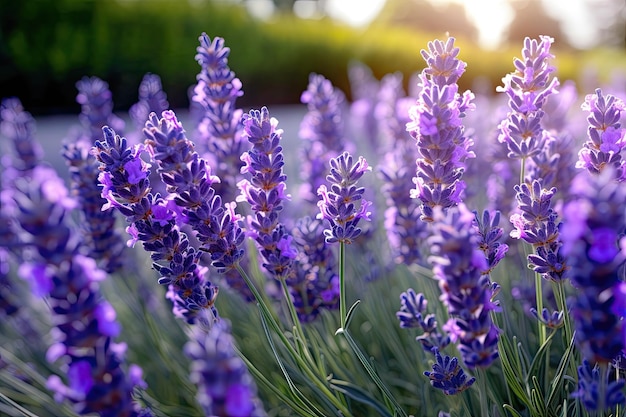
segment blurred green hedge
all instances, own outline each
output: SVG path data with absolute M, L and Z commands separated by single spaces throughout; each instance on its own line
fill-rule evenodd
M 302 20 L 286 15 L 264 22 L 253 19 L 241 7 L 198 0 L 182 1 L 168 0 L 31 0 L 19 2 L 0 2 L 0 96 L 18 96 L 32 113 L 77 112 L 75 83 L 84 75 L 96 75 L 109 82 L 117 109 L 126 110 L 136 101 L 139 82 L 146 72 L 160 74 L 172 108 L 186 107 L 188 103 L 187 89 L 194 83 L 199 67 L 194 58 L 200 32 L 223 37 L 231 50 L 229 64 L 241 80 L 245 94 L 239 102 L 242 107 L 262 104 L 297 103 L 311 72 L 322 73 L 349 95 L 347 68 L 350 60 L 358 60 L 370 66 L 378 78 L 389 72 L 403 71 L 406 80 L 424 64 L 418 52 L 434 37 L 445 38 L 445 34 L 428 34 L 413 30 L 375 26 L 365 29 L 354 29 L 324 20 Z M 512 58 L 520 53 L 521 44 L 495 52 L 480 51 L 476 46 L 458 39 L 462 59 L 468 62 L 467 74 L 461 79 L 469 89 L 475 76 L 484 76 L 497 86 L 502 76 L 512 70 Z M 589 54 L 575 56 L 570 52 L 564 56 L 557 52 L 560 78 L 577 78 Z M 605 53 L 599 61 L 626 68 L 626 61 L 622 55 L 607 57 Z

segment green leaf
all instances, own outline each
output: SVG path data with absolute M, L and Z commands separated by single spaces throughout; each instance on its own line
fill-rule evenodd
M 550 386 L 550 391 L 548 397 L 547 404 L 548 408 L 551 408 L 552 404 L 561 392 L 564 380 L 564 375 L 566 370 L 570 363 L 574 348 L 575 334 L 574 335 L 560 362 L 554 377 Z
M 376 410 L 378 415 L 384 417 L 393 417 L 385 408 L 382 404 L 370 396 L 370 394 L 360 387 L 345 381 L 335 379 L 331 379 L 330 384 L 332 388 L 357 401 L 364 404 L 368 405 Z M 395 412 L 394 415 L 398 415 Z
M 523 417 L 522 414 L 521 414 L 510 405 L 509 404 L 505 404 L 504 403 L 503 408 L 507 411 L 514 417 Z

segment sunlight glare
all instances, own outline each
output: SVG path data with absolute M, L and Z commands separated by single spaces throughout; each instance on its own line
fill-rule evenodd
M 344 22 L 352 26 L 363 26 L 368 24 L 375 18 L 382 8 L 386 0 L 328 0 L 326 6 L 326 11 L 330 17 Z

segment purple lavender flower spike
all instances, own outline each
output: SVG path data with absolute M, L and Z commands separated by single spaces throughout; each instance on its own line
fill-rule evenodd
M 197 399 L 207 416 L 256 417 L 262 417 L 266 415 L 262 404 L 257 395 L 257 388 L 244 363 L 235 351 L 233 338 L 230 332 L 230 324 L 225 320 L 221 320 L 212 327 L 208 333 L 196 328 L 191 329 L 190 341 L 185 345 L 185 352 L 192 361 L 191 366 L 191 381 L 196 384 L 198 388 Z
M 541 122 L 544 115 L 543 106 L 550 95 L 556 93 L 559 85 L 558 79 L 550 76 L 556 69 L 548 63 L 554 57 L 550 52 L 550 47 L 554 40 L 547 36 L 540 36 L 540 40 L 525 38 L 522 53 L 522 59 L 514 58 L 515 72 L 507 74 L 503 79 L 504 86 L 497 87 L 496 91 L 505 93 L 508 97 L 508 104 L 511 110 L 506 118 L 499 125 L 500 135 L 498 141 L 506 144 L 509 150 L 509 158 L 524 159 L 538 154 L 543 148 L 546 138 L 546 132 L 542 129 Z
M 476 227 L 480 237 L 479 248 L 485 255 L 487 262 L 487 270 L 483 271 L 483 275 L 489 275 L 495 267 L 504 257 L 508 250 L 509 246 L 501 242 L 503 234 L 503 229 L 499 227 L 500 215 L 500 211 L 496 211 L 492 214 L 489 210 L 485 210 L 480 218 L 474 210 Z
M 113 107 L 112 94 L 107 83 L 99 78 L 95 77 L 84 77 L 75 84 L 79 93 L 75 99 L 81 106 L 81 113 L 79 116 L 81 123 L 89 133 L 90 143 L 95 140 L 101 137 L 102 129 L 104 126 L 108 126 L 121 134 L 125 126 L 124 121 L 113 114 Z
M 191 323 L 198 321 L 208 326 L 217 319 L 217 311 L 214 305 L 218 290 L 212 283 L 204 278 L 206 270 L 198 265 L 201 253 L 190 245 L 187 235 L 179 229 L 176 223 L 176 212 L 171 208 L 171 204 L 159 195 L 151 195 L 150 189 L 148 165 L 140 157 L 143 145 L 128 146 L 127 140 L 117 135 L 110 127 L 104 127 L 104 140 L 96 142 L 92 152 L 100 164 L 101 171 L 99 178 L 103 188 L 102 195 L 108 202 L 105 209 L 114 208 L 125 216 L 129 225 L 128 230 L 132 237 L 131 242 L 141 241 L 145 250 L 151 253 L 154 267 L 160 274 L 159 284 L 169 286 L 168 297 L 174 304 L 173 311 L 177 317 L 184 318 Z
M 158 75 L 148 73 L 144 75 L 139 87 L 139 98 L 138 102 L 132 105 L 129 110 L 129 115 L 138 130 L 142 130 L 151 112 L 160 114 L 169 108 L 169 103 L 167 100 L 167 95 L 163 90 L 161 80 Z
M 224 39 L 219 37 L 210 38 L 205 32 L 199 37 L 200 45 L 197 49 L 196 59 L 202 68 L 197 77 L 197 82 L 192 100 L 200 104 L 204 110 L 204 115 L 197 129 L 197 144 L 206 147 L 207 157 L 212 154 L 215 160 L 210 163 L 216 170 L 217 175 L 224 181 L 218 188 L 218 193 L 227 201 L 234 200 L 237 193 L 236 184 L 240 177 L 240 169 L 242 165 L 239 157 L 245 150 L 247 144 L 243 137 L 240 122 L 243 111 L 237 108 L 235 103 L 238 97 L 243 96 L 242 84 L 228 65 L 229 48 L 224 46 Z
M 169 192 L 174 196 L 173 201 L 180 209 L 184 220 L 194 231 L 201 244 L 200 250 L 210 253 L 212 264 L 222 273 L 232 270 L 243 255 L 242 245 L 244 240 L 244 235 L 238 224 L 240 217 L 235 213 L 234 208 L 230 203 L 222 204 L 222 200 L 213 187 L 221 180 L 216 176 L 212 175 L 210 166 L 195 150 L 194 143 L 186 137 L 182 124 L 178 121 L 174 112 L 164 111 L 160 120 L 153 112 L 144 128 L 146 143 L 158 166 L 158 171 Z
M 422 220 L 428 222 L 432 221 L 434 207 L 450 208 L 461 202 L 465 183 L 461 180 L 464 170 L 465 159 L 475 157 L 470 148 L 474 141 L 466 136 L 461 121 L 467 111 L 473 110 L 473 94 L 467 91 L 460 95 L 456 83 L 465 70 L 466 64 L 457 58 L 459 48 L 454 47 L 454 38 L 449 38 L 446 43 L 437 40 L 428 44 L 429 51 L 422 50 L 422 55 L 428 65 L 420 75 L 420 84 L 421 90 L 417 102 L 409 111 L 411 122 L 406 125 L 407 130 L 416 141 L 418 150 L 416 188 L 411 193 L 412 198 L 419 198 L 422 205 Z
M 525 183 L 515 186 L 516 196 L 519 211 L 511 216 L 510 220 L 514 227 L 510 234 L 514 238 L 523 240 L 533 246 L 534 252 L 528 256 L 528 267 L 540 274 L 545 279 L 555 282 L 559 282 L 568 277 L 568 266 L 565 257 L 560 249 L 561 245 L 559 234 L 560 221 L 556 212 L 551 208 L 551 201 L 556 191 L 555 187 L 548 190 L 542 187 L 542 182 L 534 179 L 530 186 Z
M 78 253 L 79 241 L 67 222 L 69 211 L 73 205 L 62 182 L 50 168 L 36 167 L 31 179 L 19 178 L 13 197 L 18 210 L 17 219 L 21 227 L 21 235 L 28 250 L 32 250 L 30 260 L 22 264 L 19 273 L 23 278 L 31 282 L 32 291 L 39 296 L 47 296 L 47 302 L 51 308 L 56 329 L 54 333 L 55 343 L 48 349 L 47 358 L 50 363 L 62 359 L 61 368 L 66 371 L 66 383 L 56 374 L 48 379 L 48 386 L 59 400 L 66 399 L 73 403 L 75 411 L 80 414 L 97 413 L 101 416 L 139 416 L 139 411 L 133 402 L 132 395 L 134 387 L 144 385 L 139 367 L 132 365 L 125 371 L 124 358 L 125 345 L 112 342 L 120 331 L 113 308 L 103 299 L 98 287 L 98 282 L 106 278 L 105 273 L 97 268 L 94 260 Z
M 369 221 L 370 212 L 368 210 L 371 203 L 363 199 L 364 188 L 356 186 L 363 174 L 371 169 L 364 158 L 360 156 L 357 161 L 353 163 L 353 158 L 347 151 L 337 157 L 330 160 L 330 172 L 326 177 L 330 190 L 324 183 L 319 187 L 317 192 L 321 199 L 318 203 L 320 211 L 318 218 L 328 220 L 331 228 L 323 231 L 328 243 L 340 242 L 350 244 L 362 233 L 357 223 L 362 219 Z
M 624 379 L 619 379 L 615 381 L 610 381 L 606 371 L 601 370 L 597 364 L 593 366 L 587 360 L 583 360 L 582 365 L 578 367 L 578 390 L 572 394 L 572 397 L 577 398 L 589 412 L 597 412 L 602 413 L 607 412 L 613 409 L 618 405 L 623 405 L 626 401 L 623 391 L 624 383 Z
M 624 287 L 621 269 L 626 259 L 626 240 L 623 236 L 626 228 L 626 215 L 621 204 L 626 198 L 626 184 L 615 181 L 615 168 L 608 167 L 596 175 L 591 175 L 587 172 L 582 172 L 575 178 L 570 191 L 573 198 L 564 208 L 564 218 L 561 236 L 563 243 L 563 251 L 570 265 L 572 283 L 578 290 L 572 305 L 573 320 L 576 325 L 576 338 L 584 357 L 592 363 L 598 362 L 605 363 L 610 362 L 619 355 L 626 344 L 626 330 L 622 318 L 626 313 L 623 300 Z
M 282 130 L 277 128 L 278 120 L 270 118 L 268 109 L 264 107 L 260 110 L 252 110 L 243 116 L 244 135 L 252 145 L 252 149 L 242 155 L 241 159 L 245 164 L 241 172 L 249 177 L 242 180 L 237 184 L 241 192 L 238 201 L 247 201 L 255 215 L 249 219 L 250 229 L 248 233 L 256 241 L 263 259 L 263 266 L 277 279 L 288 278 L 292 272 L 293 262 L 297 253 L 293 248 L 291 243 L 292 239 L 279 219 L 279 215 L 283 208 L 283 202 L 291 197 L 286 192 L 286 176 L 283 171 L 284 164 L 282 147 L 280 145 Z
M 433 266 L 434 277 L 438 280 L 442 294 L 441 298 L 448 311 L 450 318 L 443 329 L 449 331 L 452 342 L 458 342 L 458 347 L 465 365 L 471 369 L 488 367 L 498 356 L 497 342 L 499 330 L 490 317 L 491 311 L 500 311 L 497 303 L 492 302 L 493 290 L 488 276 L 482 273 L 489 268 L 484 254 L 479 248 L 480 236 L 474 225 L 475 216 L 461 203 L 457 209 L 449 210 L 445 216 L 441 208 L 435 211 L 437 218 L 433 225 L 433 234 L 428 240 L 433 255 L 429 259 Z
M 302 183 L 300 195 L 303 200 L 313 203 L 317 202 L 316 191 L 323 182 L 326 161 L 340 154 L 346 147 L 345 130 L 343 114 L 343 107 L 345 100 L 344 94 L 338 89 L 334 87 L 330 81 L 321 75 L 312 73 L 309 77 L 309 82 L 306 90 L 301 94 L 301 102 L 307 105 L 308 110 L 300 125 L 299 136 L 304 142 L 300 155 L 302 163 Z
M 81 210 L 83 219 L 80 224 L 84 240 L 83 244 L 89 256 L 95 259 L 101 268 L 110 273 L 117 271 L 124 265 L 124 244 L 121 236 L 115 227 L 116 217 L 113 212 L 101 210 L 107 201 L 101 195 L 102 191 L 98 181 L 98 163 L 90 152 L 91 145 L 85 140 L 79 138 L 75 141 L 66 141 L 63 145 L 63 155 L 69 170 L 72 195 L 76 198 Z
M 35 168 L 42 161 L 43 155 L 43 151 L 40 144 L 34 138 L 36 128 L 35 121 L 31 114 L 23 109 L 22 104 L 18 98 L 5 98 L 0 104 L 0 133 L 7 138 L 12 141 L 16 155 L 16 159 L 14 163 L 14 168 L 21 172 L 28 172 Z
M 626 177 L 626 163 L 621 156 L 621 152 L 626 145 L 625 135 L 626 129 L 621 127 L 620 119 L 624 111 L 626 111 L 626 106 L 622 100 L 610 94 L 604 96 L 601 89 L 596 89 L 595 94 L 586 96 L 582 109 L 589 112 L 588 120 L 588 141 L 583 144 L 583 148 L 579 152 L 579 160 L 576 164 L 577 168 L 585 169 L 592 173 L 600 173 L 606 166 L 613 165 L 616 169 L 616 174 L 622 182 Z
M 442 356 L 438 350 L 434 349 L 436 360 L 432 367 L 432 371 L 425 371 L 423 374 L 429 378 L 432 386 L 443 391 L 447 395 L 455 395 L 464 391 L 470 387 L 477 380 L 473 377 L 469 378 L 458 363 L 458 359 L 447 355 Z
M 427 301 L 422 293 L 416 294 L 413 289 L 409 289 L 400 295 L 401 309 L 395 314 L 400 322 L 400 328 L 418 328 L 422 330 L 422 334 L 416 338 L 426 352 L 433 352 L 433 348 L 440 350 L 444 349 L 450 342 L 450 337 L 442 334 L 438 331 L 436 317 L 432 314 L 426 314 Z
M 299 249 L 295 260 L 297 267 L 293 268 L 295 274 L 288 282 L 292 300 L 300 321 L 305 323 L 311 322 L 317 318 L 322 310 L 326 309 L 330 310 L 337 309 L 339 305 L 339 278 L 336 272 L 337 263 L 333 250 L 324 237 L 322 220 L 306 216 L 297 220 L 292 232 L 294 245 Z

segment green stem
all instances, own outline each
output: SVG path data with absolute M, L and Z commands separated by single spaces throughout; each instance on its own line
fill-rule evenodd
M 565 346 L 568 346 L 573 336 L 572 325 L 568 308 L 567 309 L 565 290 L 564 285 L 565 285 L 564 281 L 554 283 L 553 288 L 558 309 L 563 311 L 564 317 Z
M 352 416 L 352 414 L 346 406 L 340 399 L 336 397 L 327 385 L 326 375 L 319 375 L 311 369 L 310 365 L 301 357 L 296 349 L 291 344 L 281 329 L 277 319 L 266 303 L 249 276 L 241 266 L 237 263 L 236 268 L 254 295 L 263 316 L 267 321 L 271 328 L 281 341 L 283 345 L 287 350 L 289 354 L 306 376 L 310 378 L 311 380 L 320 391 L 337 409 L 344 417 Z
M 486 371 L 481 369 L 477 369 L 477 375 L 479 386 L 479 400 L 481 412 L 480 416 L 489 416 L 488 394 L 487 379 L 487 375 Z
M 341 329 L 345 330 L 347 313 L 346 308 L 347 308 L 346 295 L 345 270 L 345 243 L 340 241 L 339 246 L 339 268 L 340 290 L 340 321 Z

